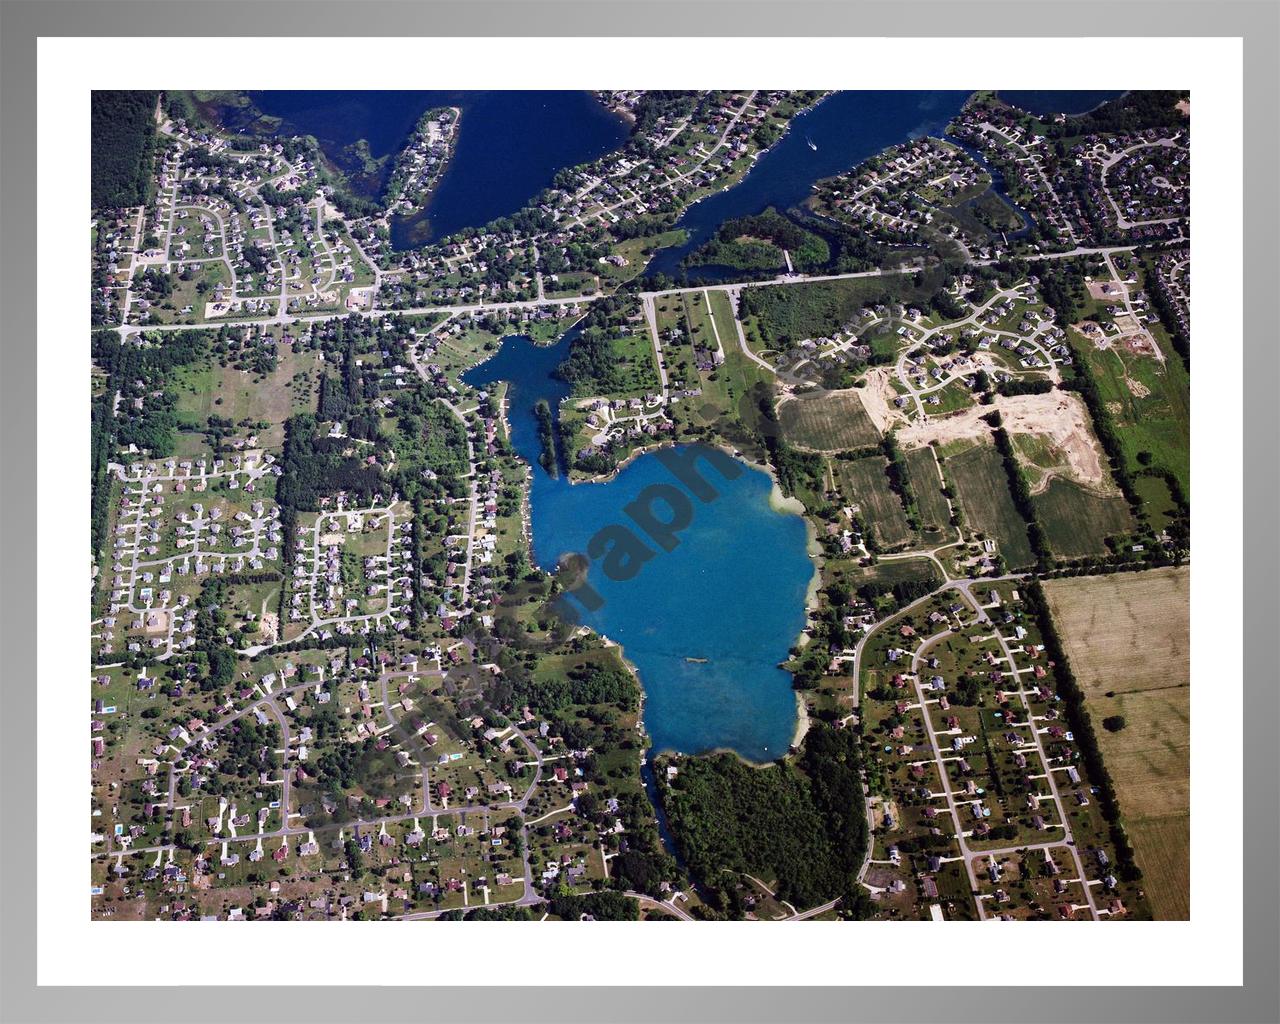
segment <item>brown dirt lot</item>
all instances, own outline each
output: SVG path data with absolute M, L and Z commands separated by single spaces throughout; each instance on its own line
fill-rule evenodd
M 907 448 L 920 447 L 935 441 L 942 444 L 960 440 L 984 440 L 990 437 L 991 427 L 982 419 L 996 408 L 1000 413 L 1004 428 L 1011 434 L 1038 434 L 1047 436 L 1063 456 L 1071 478 L 1086 486 L 1105 488 L 1108 482 L 1100 447 L 1092 432 L 1088 412 L 1078 395 L 1054 390 L 1042 395 L 1001 396 L 990 406 L 978 405 L 949 416 L 929 419 L 900 428 L 897 435 L 900 443 Z
M 1048 581 L 1043 585 L 1076 677 L 1090 699 L 1109 690 L 1129 692 L 1189 685 L 1189 567 Z
M 903 415 L 894 407 L 893 402 L 898 396 L 891 384 L 891 370 L 886 367 L 876 367 L 867 371 L 865 376 L 866 386 L 861 395 L 862 401 L 868 415 L 878 430 L 885 433 L 894 421 L 904 419 Z
M 1045 592 L 1074 673 L 1085 692 L 1104 761 L 1115 784 L 1118 800 L 1154 912 L 1163 919 L 1186 919 L 1189 914 L 1189 862 L 1190 774 L 1189 761 L 1190 687 L 1189 568 L 1185 567 L 1045 582 Z M 1101 726 L 1104 717 L 1123 715 L 1126 727 L 1114 734 Z
M 1118 285 L 1112 280 L 1108 279 L 1087 282 L 1086 288 L 1091 298 L 1113 304 L 1124 302 L 1126 289 L 1123 284 Z

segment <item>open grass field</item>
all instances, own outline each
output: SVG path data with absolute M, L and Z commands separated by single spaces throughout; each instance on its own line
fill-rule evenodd
M 840 491 L 846 501 L 859 507 L 867 528 L 880 548 L 891 549 L 907 544 L 914 539 L 914 533 L 909 524 L 900 499 L 891 489 L 886 475 L 887 459 L 877 455 L 853 460 L 833 460 L 833 466 Z
M 721 342 L 727 353 L 730 348 L 740 349 L 737 338 L 737 330 L 734 324 L 734 314 L 731 302 L 726 293 L 719 291 L 709 291 L 705 293 L 709 303 L 713 320 Z
M 1089 697 L 1111 690 L 1127 692 L 1189 685 L 1189 567 L 1180 567 L 1104 576 L 1047 581 L 1044 586 L 1076 678 Z
M 1177 506 L 1166 480 L 1159 477 L 1146 476 L 1134 478 L 1134 488 L 1143 503 L 1144 510 L 1148 515 L 1153 529 L 1157 532 L 1163 530 L 1177 513 Z
M 758 337 L 764 347 L 775 349 L 806 339 L 828 334 L 855 319 L 862 307 L 896 300 L 908 303 L 922 301 L 932 295 L 942 283 L 941 273 L 926 273 L 918 287 L 911 275 L 905 274 L 745 289 L 742 296 L 744 322 L 749 333 Z
M 896 583 L 910 581 L 924 581 L 936 586 L 943 582 L 937 567 L 930 559 L 923 557 L 908 557 L 892 560 L 883 560 L 874 565 L 851 567 L 846 576 L 847 583 L 855 589 L 866 584 L 874 584 L 891 587 Z
M 968 528 L 995 540 L 1008 569 L 1014 569 L 1027 566 L 1035 561 L 1028 537 L 1025 523 L 1013 503 L 1002 459 L 993 444 L 980 443 L 946 459 L 944 469 L 954 488 Z
M 642 329 L 625 334 L 617 334 L 611 341 L 611 346 L 624 383 L 620 389 L 610 392 L 610 397 L 637 397 L 658 391 L 660 387 L 653 347 L 647 332 Z
M 238 422 L 244 419 L 269 422 L 270 427 L 258 433 L 260 447 L 277 447 L 283 443 L 283 422 L 294 413 L 314 410 L 318 395 L 318 373 L 313 352 L 294 353 L 282 347 L 275 371 L 265 377 L 211 363 L 182 369 L 176 372 L 174 390 L 177 396 L 177 411 L 180 419 L 203 426 L 211 415 Z
M 1105 576 L 1049 581 L 1043 585 L 1073 671 L 1085 692 L 1103 756 L 1116 786 L 1119 803 L 1153 909 L 1158 917 L 1178 919 L 1189 916 L 1189 729 L 1190 707 L 1189 654 L 1189 568 L 1181 567 Z M 1101 727 L 1103 718 L 1122 715 L 1126 726 L 1116 733 Z
M 779 417 L 784 439 L 797 446 L 825 452 L 833 452 L 879 444 L 880 435 L 865 409 L 858 390 L 851 390 L 823 392 L 810 396 L 800 396 L 782 404 L 779 409 Z
M 1170 470 L 1178 479 L 1185 493 L 1189 494 L 1190 385 L 1188 372 L 1158 326 L 1152 333 L 1165 355 L 1163 365 L 1151 356 L 1134 354 L 1117 347 L 1102 352 L 1089 342 L 1077 338 L 1077 347 L 1084 353 L 1095 376 L 1100 394 L 1120 438 L 1128 469 L 1136 474 L 1142 467 L 1138 459 L 1138 452 L 1151 452 L 1154 466 Z
M 689 326 L 691 334 L 690 340 L 696 346 L 711 350 L 716 350 L 716 332 L 719 328 L 718 323 L 713 326 L 705 292 L 683 293 L 678 297 L 686 321 Z
M 886 549 L 900 547 L 915 539 L 900 498 L 891 490 L 884 472 L 889 464 L 882 455 L 848 461 L 834 462 L 837 482 L 846 501 L 859 507 L 869 530 L 879 547 Z
M 1190 913 L 1189 815 L 1185 813 L 1161 819 L 1146 819 L 1128 824 L 1127 831 L 1137 851 L 1137 858 L 1144 872 L 1144 879 L 1161 879 L 1163 884 L 1158 885 L 1148 882 L 1147 895 L 1156 919 L 1189 920 Z
M 928 447 L 904 451 L 909 480 L 916 499 L 923 531 L 927 534 L 943 533 L 949 529 L 950 513 L 946 499 L 942 492 L 942 483 L 932 451 Z
M 1043 492 L 1033 497 L 1037 517 L 1043 527 L 1052 551 L 1059 556 L 1069 558 L 1106 554 L 1106 537 L 1131 531 L 1134 525 L 1127 501 L 1117 495 L 1100 495 L 1069 480 L 1054 477 Z
M 598 290 L 598 279 L 595 274 L 587 272 L 567 272 L 556 275 L 556 281 L 546 281 L 545 292 L 546 296 L 552 298 L 584 294 L 592 294 Z

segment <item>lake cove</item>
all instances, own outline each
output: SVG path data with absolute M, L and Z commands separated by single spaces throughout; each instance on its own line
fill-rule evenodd
M 690 232 L 684 244 L 658 251 L 650 261 L 645 272 L 681 278 L 680 261 L 707 241 L 726 220 L 760 213 L 771 206 L 781 211 L 797 207 L 808 198 L 816 181 L 843 173 L 890 146 L 927 134 L 940 135 L 948 122 L 958 114 L 970 93 L 962 91 L 851 91 L 834 93 L 794 119 L 787 134 L 762 156 L 738 184 L 691 206 L 675 225 Z
M 797 707 L 790 674 L 779 667 L 804 627 L 806 595 L 815 570 L 807 552 L 808 531 L 803 517 L 778 506 L 771 476 L 715 448 L 681 445 L 639 454 L 607 481 L 571 484 L 563 472 L 555 479 L 538 463 L 541 447 L 533 406 L 545 399 L 556 413 L 570 386 L 552 375 L 567 354 L 572 332 L 552 346 L 538 346 L 524 337 L 508 337 L 493 358 L 462 375 L 465 383 L 478 388 L 508 380 L 508 415 L 513 446 L 532 468 L 531 509 L 534 560 L 544 569 L 553 572 L 562 556 L 579 553 L 589 559 L 585 583 L 568 599 L 582 622 L 623 647 L 645 690 L 644 722 L 656 753 L 670 750 L 692 753 L 728 748 L 755 762 L 768 761 L 786 754 L 796 727 Z
M 550 184 L 559 170 L 595 160 L 626 143 L 631 127 L 585 91 L 436 91 L 396 92 L 259 91 L 248 94 L 259 112 L 283 119 L 279 132 L 314 135 L 329 159 L 350 172 L 350 158 L 342 157 L 346 148 L 364 139 L 373 158 L 387 157 L 386 172 L 423 113 L 435 107 L 456 106 L 462 111 L 454 153 L 425 211 L 411 217 L 391 219 L 391 239 L 395 249 L 409 248 L 516 213 Z M 379 191 L 385 180 L 385 172 L 368 181 L 366 190 Z
M 494 219 L 514 214 L 552 183 L 557 171 L 590 162 L 622 146 L 630 135 L 630 124 L 608 110 L 586 91 L 528 91 L 465 93 L 456 150 L 423 214 L 392 222 L 392 243 L 397 249 L 410 248 L 470 227 L 480 227 Z

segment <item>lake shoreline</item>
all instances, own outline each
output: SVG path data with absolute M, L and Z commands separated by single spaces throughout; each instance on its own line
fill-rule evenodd
M 773 467 L 767 463 L 754 460 L 723 442 L 705 441 L 684 442 L 662 441 L 635 448 L 609 474 L 588 474 L 575 481 L 570 474 L 566 478 L 570 485 L 604 483 L 611 481 L 640 456 L 681 444 L 701 444 L 719 449 L 749 468 L 765 473 L 771 480 L 771 489 L 768 499 L 771 509 L 781 514 L 793 514 L 801 517 L 806 527 L 806 553 L 814 568 L 806 588 L 804 625 L 795 638 L 794 647 L 802 648 L 807 645 L 818 607 L 822 581 L 822 560 L 816 524 L 799 497 L 785 495 Z M 788 756 L 799 752 L 812 723 L 802 691 L 794 690 L 796 703 L 796 722 Z M 701 756 L 727 752 L 733 753 L 745 763 L 757 767 L 769 764 L 773 761 L 756 762 L 729 748 L 715 748 L 694 755 L 675 750 L 654 751 L 654 756 L 668 753 L 686 756 Z M 784 668 L 790 676 L 794 685 L 795 674 Z M 640 681 L 639 673 L 635 670 L 636 679 Z
M 562 474 L 558 482 L 560 487 L 584 483 L 608 483 L 617 479 L 623 471 L 636 464 L 640 456 L 682 444 L 699 444 L 722 451 L 741 465 L 763 473 L 768 481 L 768 491 L 755 490 L 756 494 L 767 502 L 769 512 L 782 516 L 798 515 L 804 526 L 804 556 L 808 563 L 806 575 L 797 580 L 803 590 L 803 613 L 796 625 L 786 627 L 797 631 L 787 640 L 788 646 L 768 655 L 768 668 L 779 672 L 779 685 L 784 681 L 792 696 L 787 703 L 788 716 L 783 735 L 770 734 L 767 745 L 760 747 L 763 736 L 745 753 L 721 741 L 712 746 L 702 746 L 695 737 L 697 730 L 680 729 L 670 740 L 661 750 L 649 747 L 650 743 L 667 743 L 660 734 L 655 740 L 652 723 L 644 721 L 645 713 L 653 708 L 643 672 L 621 652 L 628 669 L 638 683 L 643 696 L 640 717 L 649 760 L 667 752 L 698 756 L 730 751 L 745 764 L 763 766 L 794 755 L 801 748 L 811 724 L 806 704 L 806 695 L 794 689 L 795 674 L 788 669 L 792 651 L 802 648 L 808 643 L 818 605 L 822 581 L 821 556 L 816 525 L 799 499 L 784 494 L 773 466 L 746 455 L 721 439 L 680 441 L 673 438 L 661 438 L 633 449 L 620 464 L 604 474 Z M 524 399 L 512 402 L 512 389 L 509 383 L 497 410 L 507 438 L 515 438 L 521 433 L 513 422 L 515 405 L 524 405 Z M 538 475 L 535 467 L 528 467 L 529 475 L 522 485 L 524 507 L 529 517 L 521 523 L 530 538 L 533 532 L 532 506 Z M 507 336 L 521 339 L 517 343 L 544 350 L 560 344 L 560 340 L 540 342 L 523 335 Z M 688 650 L 675 652 L 678 656 L 714 654 L 713 661 L 719 661 L 722 653 L 708 652 L 693 645 Z M 607 630 L 587 626 L 609 643 L 622 649 L 622 643 L 610 637 Z M 554 397 L 557 413 L 572 395 Z M 666 692 L 670 689 L 668 680 L 657 688 Z M 522 462 L 528 462 L 527 454 L 520 452 Z M 763 671 L 767 668 L 762 661 L 758 667 Z M 699 754 L 688 754 L 687 750 L 697 750 Z M 542 373 L 555 374 L 544 367 Z M 706 738 L 715 742 L 716 737 L 710 735 Z

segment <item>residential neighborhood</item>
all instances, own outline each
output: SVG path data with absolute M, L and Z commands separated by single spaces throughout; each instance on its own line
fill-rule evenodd
M 890 94 L 870 135 L 859 94 L 776 90 L 546 93 L 539 115 L 567 131 L 551 171 L 541 161 L 550 128 L 513 141 L 503 214 L 470 217 L 468 132 L 493 131 L 495 99 L 465 92 L 287 107 L 269 92 L 95 92 L 91 318 L 91 916 L 96 920 L 1152 920 L 1189 916 L 1190 98 L 1182 92 L 1118 92 L 1090 109 L 1034 114 L 993 92 Z

